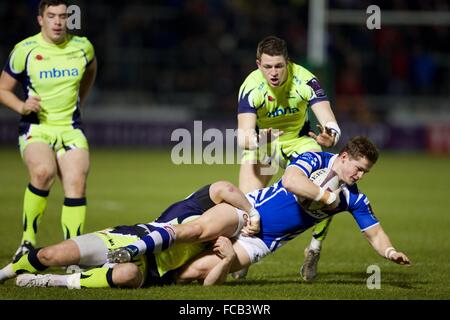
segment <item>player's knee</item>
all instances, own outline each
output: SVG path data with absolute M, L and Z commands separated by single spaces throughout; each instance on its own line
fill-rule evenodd
M 194 222 L 196 221 L 185 224 L 177 225 L 176 228 L 176 240 L 180 242 L 189 242 L 201 240 L 203 235 L 204 229 L 200 223 Z
M 210 196 L 211 198 L 215 198 L 219 197 L 222 198 L 223 193 L 231 193 L 236 192 L 238 191 L 237 187 L 232 184 L 231 182 L 227 181 L 220 181 L 213 183 L 210 188 Z
M 50 266 L 58 265 L 58 249 L 54 247 L 45 247 L 47 248 L 43 248 L 38 251 L 37 256 L 39 260 L 43 265 Z
M 54 180 L 56 173 L 55 171 L 48 167 L 42 166 L 39 167 L 31 171 L 31 178 L 33 186 L 39 189 L 45 189 L 49 188 L 52 184 Z
M 126 263 L 124 264 L 116 265 L 113 270 L 113 280 L 114 284 L 120 287 L 137 288 L 141 285 L 142 279 L 142 273 L 136 265 L 132 263 Z
M 86 177 L 81 175 L 70 175 L 64 180 L 66 180 L 66 184 L 72 188 L 78 190 L 84 190 L 84 189 L 86 185 Z
M 64 192 L 67 198 L 68 197 L 73 198 L 84 197 L 85 195 L 86 185 L 86 181 L 85 177 L 77 176 L 66 176 L 63 181 L 64 187 Z

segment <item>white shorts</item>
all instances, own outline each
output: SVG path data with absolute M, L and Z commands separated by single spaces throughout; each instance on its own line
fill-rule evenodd
M 71 239 L 77 244 L 80 251 L 80 260 L 79 265 L 84 267 L 93 266 L 101 266 L 107 262 L 107 258 L 108 248 L 104 242 L 97 234 L 93 233 L 89 233 Z
M 235 239 L 244 249 L 247 253 L 249 257 L 252 264 L 257 262 L 265 256 L 269 254 L 270 252 L 269 248 L 266 245 L 260 238 L 251 236 L 246 236 L 240 233 Z

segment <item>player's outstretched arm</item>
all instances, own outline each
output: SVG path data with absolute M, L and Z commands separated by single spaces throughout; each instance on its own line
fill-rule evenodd
M 411 263 L 408 257 L 404 253 L 396 251 L 391 242 L 389 238 L 382 228 L 380 224 L 378 224 L 369 229 L 367 229 L 364 233 L 369 242 L 376 251 L 382 256 L 389 260 L 401 265 L 410 265 Z

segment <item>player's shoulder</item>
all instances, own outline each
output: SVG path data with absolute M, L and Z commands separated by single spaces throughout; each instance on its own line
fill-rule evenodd
M 316 152 L 308 151 L 292 157 L 290 160 L 289 166 L 294 166 L 299 167 L 305 171 L 308 176 L 313 172 L 317 170 L 330 167 L 332 164 L 332 158 L 337 155 L 331 153 L 325 152 Z
M 265 78 L 264 78 L 259 69 L 255 69 L 257 70 L 252 71 L 245 79 L 242 85 L 242 88 L 247 88 L 256 89 L 254 88 L 262 89 L 266 84 Z
M 38 39 L 39 34 L 37 34 L 26 38 L 19 42 L 14 46 L 14 51 L 18 51 L 25 52 L 29 51 L 38 46 L 39 46 L 39 37 Z
M 307 151 L 295 156 L 294 156 L 292 160 L 294 161 L 297 159 L 301 159 L 306 160 L 304 159 L 317 160 L 328 160 L 332 158 L 335 154 L 328 152 L 322 152 Z
M 360 192 L 358 187 L 356 183 L 352 185 L 346 185 L 348 184 L 343 185 L 343 189 L 344 187 L 346 191 L 347 190 L 350 193 L 355 194 L 359 194 Z
M 87 37 L 70 34 L 68 37 L 69 44 L 74 46 L 81 47 L 90 47 L 94 46 L 92 44 Z
M 300 65 L 293 62 L 289 62 L 289 66 L 291 70 L 293 77 L 294 81 L 296 79 L 300 82 L 298 83 L 305 82 L 306 82 L 313 78 L 315 78 L 314 74 L 311 72 L 306 68 Z
M 367 206 L 369 202 L 368 198 L 367 197 L 358 187 L 356 183 L 352 185 L 343 184 L 341 187 L 344 194 L 350 207 Z

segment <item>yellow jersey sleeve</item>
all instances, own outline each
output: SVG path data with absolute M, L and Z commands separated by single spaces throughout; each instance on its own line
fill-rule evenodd
M 264 82 L 264 78 L 258 75 L 260 74 L 259 70 L 254 70 L 245 80 L 241 86 L 239 91 L 238 106 L 238 113 L 256 113 L 258 109 L 264 105 L 265 99 L 264 95 L 262 94 L 262 90 L 266 85 Z
M 308 106 L 310 106 L 317 102 L 324 101 L 328 101 L 328 97 L 326 96 L 325 92 L 317 79 L 314 74 L 313 74 L 305 68 L 299 65 L 293 64 L 293 80 L 297 87 L 303 99 L 308 102 Z M 306 85 L 302 85 L 302 83 L 306 83 Z
M 86 66 L 90 64 L 93 60 L 95 56 L 95 53 L 94 48 L 92 44 L 86 37 L 74 36 L 71 41 L 76 46 L 83 52 L 86 63 Z
M 7 73 L 19 81 L 20 76 L 26 69 L 27 60 L 28 60 L 30 52 L 38 45 L 37 42 L 30 37 L 22 41 L 16 45 L 10 54 L 4 69 Z

